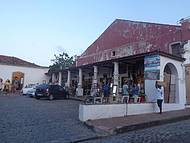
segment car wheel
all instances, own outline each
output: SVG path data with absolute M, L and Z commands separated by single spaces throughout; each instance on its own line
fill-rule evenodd
M 54 98 L 52 94 L 49 95 L 49 100 L 53 100 Z

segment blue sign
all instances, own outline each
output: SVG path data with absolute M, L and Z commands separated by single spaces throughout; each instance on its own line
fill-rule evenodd
M 160 56 L 158 55 L 153 55 L 149 56 L 145 56 L 144 61 L 144 67 L 147 68 L 152 67 L 156 67 L 160 66 Z
M 147 80 L 159 80 L 160 78 L 160 70 L 159 69 L 155 69 L 153 70 L 146 70 L 144 73 L 144 78 Z

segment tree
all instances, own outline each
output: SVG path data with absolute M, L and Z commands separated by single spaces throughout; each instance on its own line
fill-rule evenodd
M 73 56 L 70 57 L 67 53 L 63 52 L 63 53 L 58 55 L 54 55 L 55 59 L 50 60 L 53 62 L 53 65 L 50 66 L 50 69 L 55 70 L 57 70 L 61 68 L 64 69 L 71 67 L 73 65 L 74 65 L 75 62 Z

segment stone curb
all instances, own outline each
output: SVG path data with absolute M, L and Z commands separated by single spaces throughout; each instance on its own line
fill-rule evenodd
M 120 127 L 118 127 L 112 130 L 111 133 L 116 134 L 127 132 L 141 129 L 149 128 L 155 126 L 166 124 L 180 121 L 190 119 L 190 115 L 185 115 L 187 116 L 174 117 L 174 118 L 159 120 L 148 122 L 138 124 L 126 126 Z
M 83 125 L 88 126 L 86 127 L 92 130 L 97 133 L 98 133 L 102 136 L 108 136 L 113 135 L 111 133 L 102 129 L 98 128 L 90 123 L 90 122 L 87 121 L 83 123 L 85 124 Z
M 105 129 L 98 127 L 97 127 L 93 125 L 89 122 L 88 121 L 86 122 L 85 123 L 86 126 L 96 132 L 101 134 L 105 134 L 102 136 L 107 136 L 119 134 L 128 132 L 142 129 L 149 128 L 155 126 L 171 123 L 180 121 L 190 119 L 190 115 L 183 115 L 185 116 L 181 116 L 167 119 L 158 120 L 147 122 L 131 125 L 116 127 L 112 129 Z
M 70 100 L 83 101 L 85 100 L 79 98 L 73 97 L 69 97 Z
M 87 141 L 91 141 L 101 139 L 106 138 L 112 135 L 110 134 L 108 134 L 108 133 L 98 129 L 94 128 L 95 127 L 91 125 L 86 123 L 87 122 L 83 122 L 85 126 L 88 126 L 86 127 L 94 131 L 99 134 L 100 135 L 98 135 L 94 137 L 86 138 L 72 141 L 69 143 L 78 143 Z

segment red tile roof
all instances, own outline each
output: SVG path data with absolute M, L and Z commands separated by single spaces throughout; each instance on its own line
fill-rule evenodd
M 7 56 L 3 55 L 0 55 L 0 64 L 8 65 L 21 66 L 27 67 L 42 68 L 46 68 L 41 66 L 40 66 L 33 63 L 28 62 L 23 60 L 16 57 Z
M 116 19 L 98 38 L 94 43 L 92 43 L 78 59 L 77 62 L 77 66 L 85 65 L 94 63 L 108 60 L 118 58 L 125 57 L 138 54 L 159 50 L 168 53 L 169 51 L 169 44 L 173 42 L 180 41 L 182 40 L 181 27 L 182 26 L 174 25 L 162 24 L 143 22 L 132 21 L 126 20 Z M 188 37 L 190 40 L 190 31 Z M 113 53 L 115 53 L 115 56 L 113 56 Z

